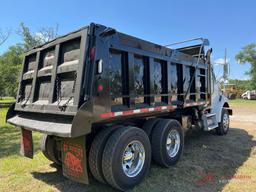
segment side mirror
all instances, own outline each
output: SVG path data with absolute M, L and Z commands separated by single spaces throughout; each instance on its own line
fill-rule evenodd
M 103 60 L 101 59 L 96 61 L 97 67 L 97 74 L 101 74 L 103 71 Z

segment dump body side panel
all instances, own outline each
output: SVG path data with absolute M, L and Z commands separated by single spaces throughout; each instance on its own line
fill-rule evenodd
M 204 59 L 189 55 L 127 35 L 117 32 L 109 36 L 103 36 L 99 35 L 105 30 L 99 27 L 96 39 L 96 60 L 103 60 L 103 74 L 95 74 L 94 85 L 94 116 L 97 122 L 105 121 L 110 121 L 114 119 L 122 118 L 144 116 L 151 116 L 156 114 L 169 112 L 179 108 L 198 106 L 205 106 L 209 103 L 207 92 L 208 88 L 207 77 L 208 66 Z M 99 91 L 99 86 L 105 88 Z

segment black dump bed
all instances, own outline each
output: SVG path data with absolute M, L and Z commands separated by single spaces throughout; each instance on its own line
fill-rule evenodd
M 209 88 L 208 64 L 204 55 L 203 46 L 198 45 L 178 50 L 174 50 L 118 32 L 113 29 L 100 25 L 92 24 L 79 30 L 56 39 L 40 47 L 35 48 L 25 55 L 16 105 L 10 109 L 7 118 L 8 122 L 21 127 L 63 137 L 73 137 L 82 135 L 90 132 L 92 123 L 107 122 L 122 118 L 148 117 L 161 113 L 166 113 L 181 108 L 207 105 L 209 97 Z M 102 65 L 102 72 L 97 68 Z M 200 54 L 196 54 L 197 50 L 201 50 Z

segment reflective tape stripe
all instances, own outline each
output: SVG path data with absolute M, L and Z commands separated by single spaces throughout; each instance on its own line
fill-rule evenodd
M 176 108 L 177 108 L 177 106 L 173 106 L 169 105 L 170 106 L 161 106 L 148 108 L 144 108 L 140 109 L 130 110 L 119 112 L 112 112 L 104 113 L 99 116 L 102 118 L 108 118 L 120 116 L 126 116 L 134 114 L 147 113 L 149 112 L 160 111 L 172 110 Z
M 115 111 L 114 116 L 122 116 L 123 114 L 123 112 L 116 112 Z
M 154 110 L 154 108 L 149 108 L 149 112 L 155 111 Z
M 126 116 L 134 114 L 146 113 L 150 112 L 159 111 L 173 110 L 177 108 L 177 106 L 175 105 L 170 105 L 166 106 L 160 106 L 156 107 L 146 108 L 131 110 L 124 111 L 118 112 L 112 112 L 104 113 L 99 116 L 102 118 L 108 118 L 120 116 Z M 185 107 L 195 106 L 200 105 L 209 104 L 209 102 L 195 102 L 191 103 L 187 103 L 186 102 Z
M 114 116 L 114 113 L 112 112 L 107 112 L 109 113 L 104 113 L 99 116 L 102 118 L 109 118 Z
M 139 112 L 144 113 L 149 112 L 149 109 L 148 108 L 144 108 L 139 110 L 141 111 Z
M 176 106 L 167 106 L 168 110 L 169 110 L 177 108 Z
M 162 107 L 155 107 L 155 111 L 161 111 L 162 109 Z
M 208 104 L 208 102 L 195 102 L 191 103 L 187 103 L 186 102 L 185 107 L 195 106 L 200 105 Z
M 129 115 L 133 114 L 133 110 L 129 110 L 127 111 L 123 111 L 123 115 Z
M 140 109 L 135 109 L 137 110 L 133 110 L 134 115 L 135 114 L 140 113 Z

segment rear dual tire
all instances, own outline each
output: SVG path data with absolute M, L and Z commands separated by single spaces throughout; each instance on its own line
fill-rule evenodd
M 107 183 L 113 187 L 123 191 L 129 190 L 142 181 L 148 173 L 151 162 L 151 149 L 152 151 L 152 156 L 156 163 L 164 167 L 169 167 L 177 163 L 183 151 L 183 132 L 180 124 L 177 120 L 163 119 L 159 119 L 147 121 L 142 129 L 134 127 L 122 127 L 115 129 L 109 128 L 100 132 L 94 139 L 89 152 L 89 167 L 94 177 L 100 182 Z
M 154 161 L 158 164 L 163 167 L 169 167 L 175 165 L 178 161 L 179 160 L 183 150 L 184 144 L 184 136 L 182 128 L 180 124 L 177 120 L 167 119 L 161 119 L 154 127 L 151 134 L 151 138 L 152 156 Z
M 132 188 L 143 180 L 147 174 L 149 170 L 151 161 L 151 153 L 150 142 L 146 133 L 142 130 L 138 128 L 134 127 L 123 127 L 120 128 L 112 134 L 106 144 L 103 154 L 102 162 L 103 172 L 105 178 L 110 185 L 120 190 L 124 191 Z M 132 162 L 132 157 L 135 164 L 137 158 L 142 159 L 141 163 L 133 166 L 136 168 L 130 172 L 131 174 L 124 168 L 125 160 Z M 135 153 L 137 153 L 137 157 L 133 157 L 127 148 L 131 144 L 135 146 L 138 145 L 138 150 L 141 150 L 141 152 L 135 150 Z M 130 168 L 126 167 L 128 169 L 132 168 L 132 165 Z
M 94 177 L 99 181 L 107 183 L 113 187 L 118 189 L 124 191 L 128 190 L 132 188 L 143 180 L 147 174 L 149 170 L 151 162 L 151 151 L 150 142 L 148 137 L 146 133 L 141 129 L 134 127 L 121 127 L 117 129 L 112 131 L 103 131 L 97 135 L 92 144 L 89 155 L 89 163 L 91 171 Z M 96 150 L 98 155 L 93 155 Z M 95 143 L 102 143 L 98 145 Z M 97 163 L 94 162 L 96 159 Z M 98 154 L 102 153 L 102 155 Z
M 89 153 L 89 164 L 90 170 L 95 179 L 99 181 L 99 182 L 106 183 L 106 182 L 103 175 L 102 166 L 102 157 L 105 146 L 107 141 L 111 134 L 114 130 L 114 128 L 106 128 L 99 133 L 97 134 L 92 143 Z

